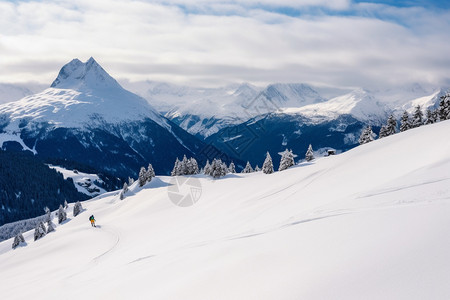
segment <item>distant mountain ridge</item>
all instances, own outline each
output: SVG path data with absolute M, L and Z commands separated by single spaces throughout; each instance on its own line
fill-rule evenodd
M 207 145 L 162 116 L 144 99 L 122 88 L 94 59 L 90 58 L 85 64 L 76 58 L 63 67 L 51 87 L 40 93 L 26 97 L 20 100 L 0 105 L 0 145 L 5 149 L 20 149 L 29 150 L 44 158 L 64 158 L 88 165 L 123 178 L 130 176 L 136 177 L 140 167 L 152 162 L 158 174 L 168 174 L 172 168 L 176 157 L 182 158 L 183 155 L 198 157 Z

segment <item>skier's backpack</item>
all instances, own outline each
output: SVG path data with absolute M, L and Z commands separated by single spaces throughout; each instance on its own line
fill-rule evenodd
M 90 221 L 94 219 L 93 215 L 92 214 L 89 218 Z

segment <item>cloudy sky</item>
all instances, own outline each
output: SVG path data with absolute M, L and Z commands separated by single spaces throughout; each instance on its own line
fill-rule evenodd
M 336 86 L 373 88 L 413 83 L 450 84 L 450 6 L 447 1 L 425 1 L 411 0 L 387 1 L 315 0 L 158 0 L 151 1 L 107 0 L 30 0 L 26 1 L 0 0 L 0 82 L 19 82 L 34 81 L 50 84 L 64 64 L 74 58 L 84 61 L 93 56 L 113 77 L 135 81 L 148 79 L 200 86 L 219 86 L 234 82 L 248 82 L 260 85 L 272 82 L 293 82 L 320 83 Z

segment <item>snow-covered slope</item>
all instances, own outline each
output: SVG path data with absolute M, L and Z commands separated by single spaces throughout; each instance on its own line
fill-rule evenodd
M 73 181 L 75 186 L 78 191 L 91 197 L 94 197 L 107 192 L 100 186 L 103 182 L 98 175 L 94 174 L 90 174 L 82 172 L 75 170 L 70 170 L 57 166 L 48 165 L 49 167 L 54 169 L 59 172 L 64 176 L 64 179 L 71 178 Z
M 333 98 L 325 102 L 298 107 L 292 107 L 283 109 L 278 113 L 293 114 L 299 114 L 317 121 L 327 120 L 331 120 L 335 119 L 341 115 L 347 114 L 352 116 L 361 121 L 378 124 L 384 123 L 387 118 L 390 111 L 385 104 L 378 101 L 366 91 L 362 89 L 357 89 L 345 95 Z
M 450 141 L 445 138 L 450 130 L 450 120 L 432 125 L 424 126 L 378 140 L 338 155 L 324 158 L 269 175 L 259 173 L 230 175 L 218 180 L 197 176 L 189 182 L 185 178 L 157 177 L 143 188 L 133 185 L 122 202 L 115 192 L 82 203 L 86 211 L 74 218 L 69 207 L 69 221 L 38 241 L 32 241 L 32 231 L 25 234 L 27 245 L 11 251 L 12 240 L 0 243 L 0 299 L 46 299 L 51 298 L 80 299 L 84 298 L 111 299 L 147 298 L 158 299 L 450 299 L 450 256 Z M 197 191 L 198 202 L 188 207 L 177 207 L 170 199 L 171 193 L 184 194 Z M 87 217 L 93 213 L 97 220 L 97 228 L 91 228 Z

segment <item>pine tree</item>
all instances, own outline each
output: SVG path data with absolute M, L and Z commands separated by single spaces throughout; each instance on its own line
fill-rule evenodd
M 180 170 L 179 175 L 187 175 L 188 173 L 188 161 L 186 155 L 184 155 L 182 160 L 180 164 Z
M 314 155 L 312 147 L 312 145 L 310 144 L 305 155 L 305 160 L 309 162 L 313 160 L 314 160 Z
M 218 178 L 226 175 L 228 170 L 228 169 L 225 163 L 224 163 L 219 159 L 214 159 L 211 165 L 210 169 L 210 176 L 212 176 L 214 178 Z
M 447 93 L 447 94 L 440 97 L 440 101 L 438 110 L 439 118 L 440 121 L 446 120 L 448 118 L 449 108 L 450 103 L 449 105 L 450 94 Z
M 45 226 L 43 222 L 39 222 L 35 229 L 34 234 L 34 241 L 35 241 L 41 238 L 46 235 L 46 230 Z
M 147 182 L 151 182 L 152 178 L 156 177 L 155 176 L 155 173 L 153 168 L 151 163 L 150 165 L 149 163 L 148 168 L 146 172 L 146 178 Z
M 254 171 L 255 172 L 260 172 L 261 170 L 258 165 L 256 165 Z
M 415 109 L 413 116 L 412 127 L 414 128 L 422 126 L 424 124 L 423 117 L 423 113 L 419 104 Z
M 130 186 L 134 183 L 134 179 L 130 177 L 128 177 L 128 186 Z
M 381 126 L 378 137 L 380 139 L 384 137 L 388 136 L 387 131 L 388 131 L 387 126 L 383 125 L 384 126 Z
M 242 171 L 241 173 L 250 173 L 254 172 L 254 171 L 249 162 L 248 160 L 247 163 L 245 167 Z
M 281 157 L 282 155 L 280 162 L 279 171 L 282 171 L 287 169 L 295 164 L 294 159 L 294 155 L 291 150 L 286 149 L 284 152 L 280 153 Z
M 21 243 L 25 243 L 25 240 L 22 233 L 20 233 L 15 236 L 12 246 L 12 249 L 14 249 L 18 247 Z
M 50 219 L 47 223 L 47 233 L 49 233 L 53 231 L 55 231 L 55 226 L 51 220 Z
M 236 165 L 232 162 L 231 162 L 228 168 L 229 173 L 236 173 L 235 166 Z
M 272 174 L 274 171 L 272 159 L 269 153 L 270 152 L 267 152 L 265 160 L 263 164 L 262 169 L 263 173 L 268 174 Z
M 180 174 L 180 162 L 177 156 L 175 163 L 174 162 L 174 167 L 171 173 L 171 176 L 179 176 Z
M 198 164 L 195 158 L 191 158 L 187 160 L 189 161 L 188 162 L 187 166 L 188 175 L 192 175 L 199 174 L 199 169 Z
M 359 140 L 360 145 L 368 143 L 374 140 L 374 134 L 370 125 L 368 125 L 362 132 L 360 137 Z
M 67 214 L 62 205 L 60 205 L 58 211 L 58 224 L 60 224 L 66 220 L 67 218 Z
M 147 181 L 147 174 L 146 174 L 147 172 L 144 167 L 141 167 L 139 174 L 138 180 L 139 182 L 139 186 L 142 187 L 144 186 Z
M 426 119 L 425 123 L 426 125 L 435 123 L 436 121 L 434 119 L 434 114 L 433 112 L 429 107 L 426 112 Z
M 410 129 L 411 128 L 411 124 L 409 120 L 409 115 L 407 111 L 404 111 L 404 112 L 401 118 L 400 127 L 400 132 L 403 132 Z
M 211 175 L 211 166 L 208 159 L 207 161 L 204 168 L 204 174 L 207 175 Z
M 386 129 L 386 136 L 389 136 L 395 134 L 397 130 L 397 122 L 394 116 L 391 114 L 388 119 Z
M 66 199 L 64 202 L 64 209 L 67 209 L 68 208 L 68 204 Z
M 75 217 L 82 212 L 82 208 L 83 210 L 81 203 L 78 201 L 77 201 L 74 206 L 73 211 L 73 216 Z
M 128 186 L 126 182 L 125 182 L 123 186 L 123 188 L 120 193 L 119 195 L 119 199 L 122 200 L 126 199 L 125 198 L 125 193 L 128 192 L 129 188 L 128 190 Z

